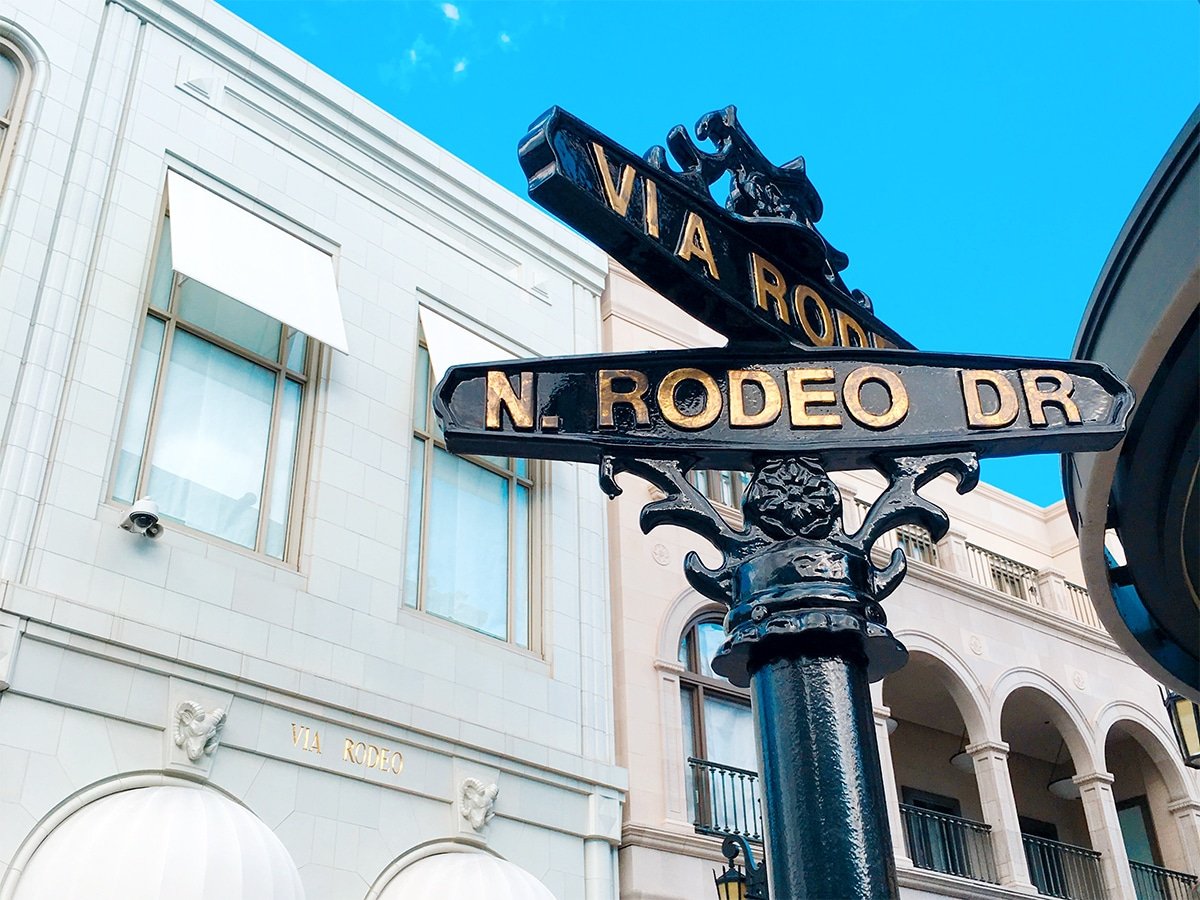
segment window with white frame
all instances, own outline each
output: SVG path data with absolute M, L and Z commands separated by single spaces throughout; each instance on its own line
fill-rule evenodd
M 434 381 L 427 349 L 422 345 L 418 351 L 403 603 L 518 646 L 535 649 L 531 607 L 531 500 L 533 480 L 528 459 L 487 456 L 456 456 L 448 452 L 431 404 Z
M 16 137 L 17 127 L 26 92 L 29 70 L 29 65 L 25 58 L 11 42 L 0 37 L 0 185 L 3 181 Z
M 298 473 L 306 408 L 305 396 L 315 349 L 306 335 L 173 269 L 171 221 L 167 216 L 162 223 L 145 316 L 134 363 L 112 491 L 113 500 L 126 503 L 149 495 L 166 519 L 280 560 L 293 555 Z

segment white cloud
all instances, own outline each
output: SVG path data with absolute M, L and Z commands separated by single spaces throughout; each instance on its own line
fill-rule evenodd
M 511 36 L 506 32 L 501 32 L 499 36 L 499 42 L 503 45 L 511 45 L 512 40 Z
M 445 17 L 450 20 L 456 22 L 460 20 L 460 13 L 458 7 L 451 3 L 442 3 L 440 8 Z
M 453 73 L 457 75 L 465 73 L 469 61 L 465 58 L 462 58 L 455 62 L 453 69 Z

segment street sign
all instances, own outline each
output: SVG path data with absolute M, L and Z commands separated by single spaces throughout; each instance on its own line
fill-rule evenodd
M 765 159 L 738 122 L 734 106 L 702 117 L 696 132 L 717 145 L 713 154 L 699 149 L 680 126 L 671 131 L 667 144 L 684 171 L 676 172 L 667 165 L 665 149 L 657 146 L 641 158 L 556 106 L 536 121 L 518 147 L 531 198 L 588 237 L 673 303 L 734 343 L 780 343 L 800 347 L 913 347 L 874 315 L 867 295 L 847 288 L 841 276 L 849 258 L 830 246 L 814 225 L 823 212 L 820 199 L 806 175 L 802 157 L 778 168 Z M 732 180 L 730 196 L 724 207 L 714 202 L 708 187 L 727 174 Z
M 688 460 L 692 467 L 751 470 L 764 457 L 802 455 L 817 458 L 827 470 L 866 468 L 882 454 L 918 455 L 972 451 L 981 456 L 1108 449 L 1118 443 L 1133 402 L 1130 392 L 1103 365 L 1089 362 L 886 351 L 749 351 L 739 348 L 619 354 L 505 362 L 453 368 L 439 387 L 434 402 L 450 451 L 596 462 L 607 456 Z

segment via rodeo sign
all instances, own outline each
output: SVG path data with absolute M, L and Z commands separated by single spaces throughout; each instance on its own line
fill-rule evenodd
M 452 368 L 438 387 L 434 403 L 453 452 L 490 453 L 601 463 L 608 457 L 681 460 L 685 467 L 753 470 L 756 459 L 782 455 L 814 456 L 828 469 L 862 468 L 883 455 L 972 452 L 979 456 L 1109 449 L 1119 441 L 1133 402 L 1130 391 L 1101 364 L 911 352 L 912 345 L 875 316 L 868 296 L 847 287 L 840 274 L 849 261 L 815 229 L 823 206 L 800 158 L 778 168 L 765 159 L 728 108 L 702 117 L 695 134 L 716 144 L 716 152 L 703 152 L 678 125 L 666 141 L 682 172 L 671 169 L 660 146 L 640 158 L 561 109 L 553 108 L 536 121 L 518 147 L 532 197 L 618 259 L 653 289 L 730 340 L 728 348 L 520 361 Z M 723 208 L 713 200 L 708 187 L 729 172 L 732 190 Z

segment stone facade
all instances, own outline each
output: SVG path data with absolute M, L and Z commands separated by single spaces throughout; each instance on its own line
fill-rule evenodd
M 0 216 L 0 406 L 6 415 L 0 470 L 0 898 L 22 898 L 21 875 L 45 838 L 71 814 L 112 793 L 161 785 L 198 785 L 240 803 L 271 829 L 294 861 L 308 899 L 377 896 L 408 863 L 439 851 L 485 849 L 533 874 L 558 898 L 612 899 L 624 777 L 614 758 L 603 498 L 590 475 L 564 463 L 537 466 L 531 518 L 539 549 L 533 570 L 530 650 L 403 605 L 420 304 L 515 356 L 597 351 L 605 258 L 585 242 L 213 3 L 196 0 L 6 0 L 0 3 L 0 35 L 23 65 L 23 104 L 8 143 Z M 168 520 L 157 541 L 120 529 L 128 505 L 114 501 L 113 482 L 170 169 L 331 255 L 350 353 L 320 347 L 308 383 L 293 551 L 280 561 Z M 464 785 L 481 785 L 482 796 L 464 809 Z

